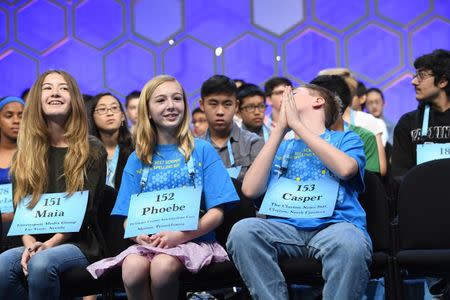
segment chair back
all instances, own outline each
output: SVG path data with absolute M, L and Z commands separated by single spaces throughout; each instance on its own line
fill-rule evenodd
M 441 159 L 427 162 L 416 166 L 407 173 L 400 185 L 398 200 L 398 223 L 399 245 L 400 249 L 450 249 L 450 236 L 449 232 L 450 224 L 450 194 L 447 185 L 450 185 L 450 159 Z
M 359 200 L 366 213 L 367 227 L 368 232 L 372 240 L 374 252 L 377 251 L 388 251 L 390 248 L 390 228 L 389 205 L 389 201 L 383 183 L 377 174 L 369 171 L 365 171 L 364 179 L 365 187 L 365 191 L 359 195 Z

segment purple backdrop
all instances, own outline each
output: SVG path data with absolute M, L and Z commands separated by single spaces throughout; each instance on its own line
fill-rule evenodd
M 201 82 L 215 73 L 221 73 L 261 85 L 269 78 L 276 75 L 286 76 L 298 83 L 310 81 L 322 68 L 341 66 L 350 68 L 368 87 L 377 86 L 385 90 L 387 102 L 386 116 L 396 121 L 403 113 L 417 107 L 410 81 L 414 71 L 412 63 L 416 57 L 437 48 L 450 49 L 450 4 L 448 0 L 255 0 L 251 1 L 233 0 L 131 0 L 10 0 L 0 2 L 0 96 L 17 95 L 32 84 L 38 74 L 50 68 L 64 68 L 77 78 L 83 93 L 111 92 L 122 98 L 131 90 L 139 89 L 155 74 L 167 73 L 176 76 L 186 89 L 192 105 L 197 103 Z

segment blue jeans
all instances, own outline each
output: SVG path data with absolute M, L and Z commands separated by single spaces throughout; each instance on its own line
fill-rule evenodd
M 78 247 L 72 244 L 62 244 L 39 252 L 30 259 L 28 265 L 29 276 L 25 277 L 21 264 L 21 257 L 25 247 L 19 247 L 11 249 L 0 254 L 0 273 L 2 277 L 0 281 L 0 299 L 28 299 L 32 300 L 37 299 L 59 299 L 60 291 L 59 274 L 75 266 L 87 266 L 89 263 L 85 256 Z
M 322 275 L 325 281 L 323 292 L 323 299 L 360 299 L 364 293 L 370 276 L 368 268 L 371 262 L 372 247 L 370 239 L 364 232 L 352 224 L 348 223 L 339 223 L 331 225 L 321 230 L 311 231 L 300 230 L 290 225 L 271 220 L 255 218 L 249 218 L 240 221 L 234 225 L 228 237 L 227 248 L 245 283 L 253 299 L 272 299 L 277 300 L 288 299 L 288 289 L 283 275 L 278 265 L 278 257 L 288 258 L 311 257 L 315 258 L 323 264 Z

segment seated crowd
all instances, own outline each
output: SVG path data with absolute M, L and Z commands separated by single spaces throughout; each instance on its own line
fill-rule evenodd
M 170 75 L 159 75 L 149 80 L 141 90 L 130 92 L 124 106 L 114 94 L 103 92 L 94 96 L 82 95 L 75 78 L 63 70 L 50 70 L 40 75 L 27 94 L 21 97 L 7 96 L 0 99 L 0 207 L 2 225 L 0 251 L 0 299 L 58 299 L 61 295 L 60 275 L 75 267 L 83 267 L 96 279 L 119 267 L 128 299 L 178 299 L 180 274 L 185 271 L 196 273 L 209 264 L 231 260 L 235 265 L 251 297 L 255 299 L 289 299 L 288 285 L 278 264 L 278 258 L 313 258 L 322 263 L 324 283 L 319 292 L 323 299 L 363 299 L 369 281 L 372 256 L 372 240 L 367 230 L 366 213 L 357 198 L 364 190 L 364 172 L 374 172 L 382 182 L 390 198 L 395 199 L 403 178 L 414 166 L 435 159 L 450 157 L 450 152 L 435 153 L 431 145 L 450 144 L 450 51 L 437 50 L 415 59 L 416 72 L 412 80 L 419 108 L 403 115 L 395 126 L 383 113 L 386 102 L 382 91 L 375 87 L 367 89 L 362 82 L 358 82 L 347 68 L 323 69 L 311 82 L 295 87 L 287 77 L 271 77 L 263 87 L 221 75 L 214 75 L 202 82 L 199 106 L 190 114 L 186 93 L 178 80 Z M 99 211 L 106 207 L 111 215 L 123 219 L 124 238 L 129 246 L 111 256 L 105 248 L 103 223 L 99 221 Z M 253 200 L 258 215 L 237 221 L 232 228 L 224 245 L 218 243 L 215 232 L 229 212 L 245 197 Z M 447 279 L 431 278 L 428 285 L 439 284 L 436 296 L 449 297 Z M 107 189 L 115 196 L 111 203 L 102 202 Z

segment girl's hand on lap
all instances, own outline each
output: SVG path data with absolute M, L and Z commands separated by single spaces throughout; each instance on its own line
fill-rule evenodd
M 163 231 L 161 232 L 156 234 L 151 237 L 153 237 L 157 240 L 159 240 L 158 245 L 157 243 L 156 247 L 168 249 L 166 248 L 172 248 L 184 242 L 185 242 L 185 240 L 184 233 L 180 231 Z

